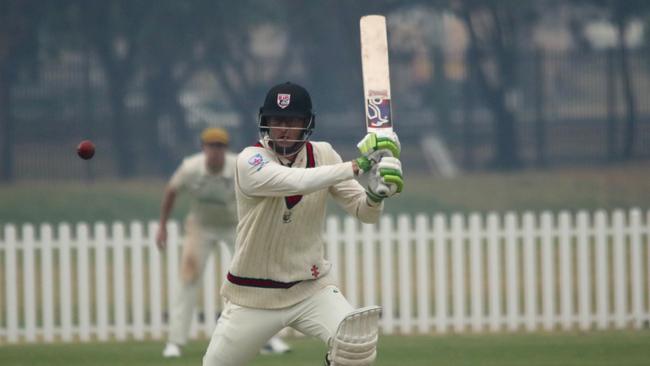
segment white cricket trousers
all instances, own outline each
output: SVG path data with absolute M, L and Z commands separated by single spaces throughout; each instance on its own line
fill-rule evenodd
M 174 301 L 171 308 L 168 341 L 178 345 L 186 345 L 194 312 L 202 282 L 202 278 L 208 258 L 215 250 L 222 240 L 225 244 L 230 258 L 234 244 L 235 228 L 213 229 L 206 229 L 198 224 L 189 216 L 185 223 L 185 235 L 183 243 L 179 274 L 180 283 L 175 290 Z M 215 314 L 205 314 L 205 316 L 215 316 Z
M 207 350 L 203 358 L 203 366 L 244 366 L 258 354 L 259 350 L 272 336 L 285 327 L 291 327 L 307 335 L 317 337 L 327 343 L 330 337 L 334 336 L 339 324 L 353 308 L 341 293 L 336 286 L 327 286 L 312 296 L 293 306 L 281 309 L 259 309 L 243 307 L 227 302 L 221 314 Z

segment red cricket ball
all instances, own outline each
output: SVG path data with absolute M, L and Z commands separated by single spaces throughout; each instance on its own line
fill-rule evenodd
M 92 141 L 88 140 L 82 140 L 77 147 L 77 153 L 79 157 L 85 160 L 91 159 L 94 156 L 95 152 L 95 146 Z

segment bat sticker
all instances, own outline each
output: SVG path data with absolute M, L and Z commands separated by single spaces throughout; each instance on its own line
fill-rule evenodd
M 380 96 L 368 98 L 367 105 L 367 127 L 392 127 L 391 118 L 390 114 L 391 110 L 390 99 Z

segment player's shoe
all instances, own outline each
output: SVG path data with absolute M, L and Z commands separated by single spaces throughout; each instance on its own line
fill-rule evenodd
M 265 355 L 278 354 L 282 354 L 290 352 L 291 350 L 290 346 L 277 336 L 273 336 L 267 343 L 260 351 L 261 354 Z
M 177 345 L 173 343 L 169 342 L 168 342 L 165 347 L 163 351 L 163 357 L 168 358 L 176 358 L 181 356 L 181 348 Z

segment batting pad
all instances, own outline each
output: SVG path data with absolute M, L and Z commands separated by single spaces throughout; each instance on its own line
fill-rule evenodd
M 376 349 L 378 338 L 378 323 L 381 312 L 381 307 L 377 306 L 370 306 L 353 311 L 346 316 L 339 325 L 336 334 L 330 341 L 330 345 L 329 358 L 331 366 L 367 366 L 372 364 L 376 358 Z

